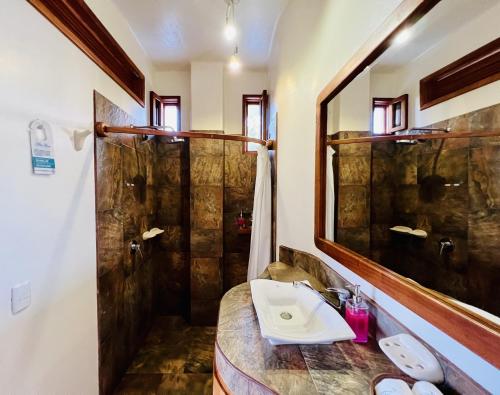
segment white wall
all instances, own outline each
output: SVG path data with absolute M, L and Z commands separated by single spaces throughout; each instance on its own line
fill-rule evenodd
M 422 111 L 420 109 L 419 81 L 428 75 L 495 39 L 500 36 L 500 25 L 497 20 L 500 13 L 500 2 L 496 6 L 463 25 L 457 25 L 456 29 L 415 59 L 414 61 L 389 73 L 372 72 L 371 97 L 397 97 L 403 94 L 409 93 L 409 127 L 422 127 L 469 112 L 500 103 L 500 80 L 438 104 Z M 435 7 L 446 5 L 442 3 Z M 410 40 L 407 45 L 412 45 Z
M 195 100 L 198 111 L 197 118 L 208 116 L 200 114 L 208 114 L 212 117 L 216 117 L 219 125 L 221 115 L 223 122 L 223 130 L 228 134 L 242 133 L 242 94 L 261 94 L 268 86 L 268 75 L 266 70 L 255 71 L 243 69 L 237 72 L 232 72 L 223 66 L 223 77 L 221 81 L 219 72 L 221 63 L 217 63 L 217 78 L 213 79 L 207 75 L 194 76 L 194 80 L 197 86 L 191 86 L 191 70 L 158 70 L 153 73 L 153 90 L 160 95 L 181 95 L 181 122 L 183 130 L 189 130 L 191 118 L 191 89 L 197 92 Z M 223 97 L 222 108 L 219 104 L 221 88 Z M 206 74 L 206 69 L 202 67 Z M 203 129 L 211 128 L 207 126 Z M 203 65 L 208 64 L 204 61 Z
M 277 199 L 277 245 L 286 245 L 313 253 L 349 280 L 360 283 L 364 292 L 439 351 L 488 389 L 493 391 L 500 379 L 498 370 L 422 319 L 317 249 L 313 241 L 314 217 L 315 112 L 316 98 L 323 87 L 348 60 L 399 2 L 399 0 L 381 0 L 363 1 L 333 0 L 325 1 L 291 0 L 280 20 L 273 46 L 270 69 L 271 112 L 278 112 L 279 141 Z
M 191 128 L 194 130 L 223 130 L 223 63 L 219 62 L 191 62 Z
M 181 96 L 181 130 L 190 130 L 191 110 L 191 74 L 189 68 L 185 70 L 158 70 L 153 73 L 153 84 L 155 92 L 160 95 L 164 95 Z
M 242 133 L 242 98 L 243 94 L 261 94 L 263 90 L 267 89 L 268 85 L 268 78 L 267 71 L 254 71 L 242 69 L 238 72 L 232 72 L 226 68 L 224 71 L 224 132 L 230 134 Z
M 128 112 L 145 121 L 143 109 L 26 1 L 2 1 L 0 17 L 0 115 L 4 148 L 0 158 L 2 171 L 0 201 L 2 212 L 0 227 L 2 246 L 0 254 L 0 385 L 2 394 L 98 394 L 95 215 L 93 142 L 89 137 L 82 152 L 74 152 L 69 134 L 76 128 L 91 128 L 93 123 L 93 89 L 97 90 Z M 49 121 L 55 138 L 56 174 L 52 176 L 32 176 L 27 129 L 29 122 L 36 118 Z M 86 0 L 90 6 L 149 79 L 151 66 L 116 7 L 108 0 Z M 32 306 L 15 316 L 10 313 L 10 290 L 12 286 L 28 279 L 32 283 Z
M 366 131 L 370 130 L 370 118 L 371 108 L 370 104 L 371 100 L 370 95 L 370 72 L 366 70 L 360 74 L 338 95 L 339 99 L 339 118 L 338 122 L 340 131 Z M 334 100 L 331 100 L 332 106 L 335 105 Z M 334 112 L 332 108 L 332 117 Z

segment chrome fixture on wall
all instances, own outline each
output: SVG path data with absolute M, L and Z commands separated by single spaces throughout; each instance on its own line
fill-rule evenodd
M 440 256 L 442 256 L 447 253 L 453 252 L 455 248 L 455 245 L 451 238 L 446 237 L 439 240 L 439 252 Z

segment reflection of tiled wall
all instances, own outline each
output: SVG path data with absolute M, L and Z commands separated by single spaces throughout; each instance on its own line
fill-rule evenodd
M 408 145 L 385 142 L 372 145 L 370 252 L 366 255 L 403 275 L 411 278 L 424 285 L 499 315 L 500 309 L 493 295 L 500 280 L 500 165 L 500 137 L 431 140 L 415 145 Z M 353 188 L 345 179 L 361 181 L 356 169 L 364 165 L 360 159 L 357 165 L 348 165 L 342 156 L 344 146 L 340 146 L 339 225 L 352 222 L 353 218 L 364 218 L 365 210 L 356 204 L 361 198 L 356 199 L 351 192 Z M 500 105 L 496 105 L 459 116 L 430 126 L 451 129 L 453 133 L 474 130 L 500 130 Z M 429 236 L 425 239 L 396 234 L 388 230 L 396 224 L 426 230 Z M 439 252 L 439 240 L 446 237 L 451 238 L 455 244 L 455 251 L 441 256 Z M 339 237 L 340 242 L 359 252 L 361 248 L 358 241 Z M 365 154 L 365 148 L 354 145 L 349 149 L 356 149 L 356 155 L 361 156 Z M 431 181 L 441 176 L 447 186 L 441 187 Z M 342 200 L 348 192 L 352 198 Z M 356 190 L 363 190 L 357 184 Z M 368 169 L 366 176 L 371 177 Z M 355 214 L 345 208 L 350 208 Z
M 336 155 L 335 172 L 338 176 L 338 211 L 336 233 L 336 241 L 349 247 L 360 254 L 369 254 L 370 242 L 370 179 L 371 153 L 369 144 L 356 144 L 354 145 L 339 145 L 335 148 L 340 152 Z M 338 137 L 342 139 L 362 137 L 368 136 L 368 132 L 339 132 Z
M 241 142 L 225 141 L 224 174 L 224 290 L 227 290 L 238 284 L 245 282 L 247 278 L 249 252 L 250 246 L 250 234 L 238 234 L 238 228 L 235 223 L 236 219 L 242 210 L 245 212 L 251 212 L 253 208 L 253 202 L 256 172 L 256 154 L 243 154 Z
M 152 243 L 141 242 L 141 234 L 155 224 L 156 203 L 153 171 L 156 153 L 156 144 L 153 140 L 143 141 L 139 136 L 115 135 L 107 138 L 97 138 L 95 144 L 96 172 L 97 247 L 99 359 L 100 393 L 105 394 L 110 393 L 130 362 L 149 326 L 153 310 L 154 268 L 152 258 Z M 133 122 L 128 115 L 96 92 L 95 97 L 95 120 L 115 125 L 126 125 Z M 141 243 L 143 256 L 130 253 L 129 244 L 133 239 Z
M 219 304 L 223 289 L 223 209 L 224 163 L 224 140 L 192 139 L 190 143 L 190 164 L 191 244 L 191 323 L 196 324 L 216 324 Z

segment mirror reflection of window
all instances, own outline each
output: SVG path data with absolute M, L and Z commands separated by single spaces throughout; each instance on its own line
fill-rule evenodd
M 396 127 L 401 126 L 401 103 L 395 103 L 393 106 L 393 126 Z
M 387 105 L 380 105 L 374 104 L 373 109 L 373 134 L 379 135 L 380 134 L 386 134 L 387 126 Z

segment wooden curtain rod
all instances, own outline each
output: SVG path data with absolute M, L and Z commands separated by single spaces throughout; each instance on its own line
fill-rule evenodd
M 162 130 L 153 126 L 143 127 L 128 127 L 108 126 L 101 122 L 96 122 L 95 127 L 95 131 L 98 137 L 107 137 L 109 133 L 135 134 L 140 135 L 151 135 L 168 137 L 191 138 L 201 138 L 221 140 L 239 141 L 244 142 L 256 143 L 264 146 L 270 149 L 274 149 L 274 140 L 265 140 L 239 135 L 232 135 L 203 132 L 183 131 L 172 131 Z
M 443 139 L 456 138 L 479 137 L 491 137 L 500 136 L 500 130 L 496 130 L 492 131 L 468 131 L 451 133 L 422 134 L 396 135 L 377 136 L 353 138 L 337 140 L 330 140 L 326 142 L 326 146 L 359 143 L 367 143 L 387 141 L 410 140 L 422 140 Z

